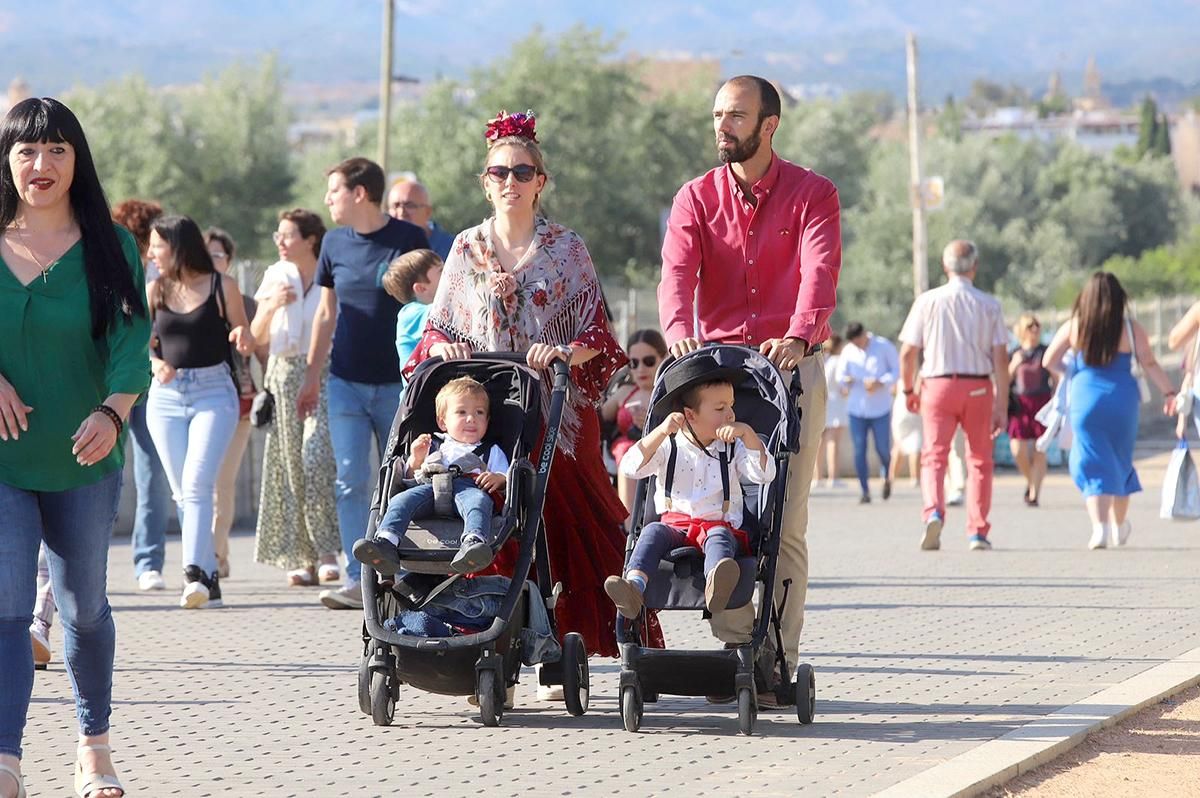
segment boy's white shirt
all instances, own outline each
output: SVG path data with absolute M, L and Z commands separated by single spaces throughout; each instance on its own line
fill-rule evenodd
M 441 452 L 444 463 L 453 463 L 461 457 L 474 452 L 480 443 L 465 443 L 458 441 L 443 433 L 438 435 L 438 443 L 436 451 Z M 494 444 L 489 449 L 486 460 L 488 472 L 494 473 L 507 474 L 509 463 L 506 455 L 500 447 Z M 477 474 L 482 473 L 480 468 L 466 473 Z
M 734 527 L 740 527 L 743 520 L 743 497 L 740 481 L 765 484 L 774 479 L 776 472 L 774 459 L 766 454 L 766 466 L 762 467 L 763 451 L 750 451 L 740 439 L 735 441 L 730 469 L 730 506 L 728 514 L 722 514 L 723 494 L 719 453 L 727 445 L 718 440 L 709 446 L 710 456 L 706 454 L 686 435 L 680 433 L 675 436 L 677 452 L 671 510 L 699 520 L 726 520 Z M 656 509 L 660 514 L 667 511 L 664 481 L 670 449 L 669 439 L 665 439 L 662 445 L 642 464 L 643 453 L 638 445 L 631 446 L 620 461 L 619 472 L 637 480 L 656 475 L 654 500 Z

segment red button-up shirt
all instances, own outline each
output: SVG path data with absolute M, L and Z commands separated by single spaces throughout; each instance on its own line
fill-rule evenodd
M 685 184 L 675 196 L 662 251 L 662 279 L 658 288 L 661 325 L 669 345 L 687 337 L 754 346 L 769 338 L 797 337 L 815 345 L 830 336 L 829 320 L 836 306 L 836 286 L 841 263 L 840 208 L 836 187 L 826 178 L 774 155 L 767 173 L 751 187 L 758 204 L 748 203 L 727 164 Z M 694 311 L 699 325 L 694 332 Z

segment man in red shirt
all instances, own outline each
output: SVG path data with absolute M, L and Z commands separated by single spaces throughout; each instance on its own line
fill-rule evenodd
M 776 156 L 771 140 L 780 123 L 781 103 L 777 90 L 763 78 L 742 75 L 726 82 L 715 97 L 713 120 L 718 155 L 723 165 L 683 185 L 674 199 L 663 247 L 662 277 L 658 290 L 661 324 L 673 356 L 697 349 L 704 340 L 755 347 L 783 370 L 798 368 L 804 389 L 800 402 L 802 427 L 800 451 L 791 458 L 776 589 L 776 603 L 783 597 L 782 581 L 792 580 L 782 618 L 782 635 L 790 670 L 797 666 L 808 576 L 807 528 L 809 491 L 825 417 L 826 389 L 820 344 L 830 336 L 829 320 L 836 306 L 836 285 L 841 263 L 840 210 L 837 189 L 829 179 Z M 749 641 L 754 615 L 752 605 L 714 615 L 713 633 L 728 644 Z

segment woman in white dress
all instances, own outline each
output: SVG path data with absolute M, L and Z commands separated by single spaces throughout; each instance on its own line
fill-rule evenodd
M 845 342 L 839 335 L 832 335 L 828 343 L 830 353 L 825 362 L 825 376 L 827 387 L 826 421 L 820 444 L 815 473 L 818 482 L 823 462 L 825 466 L 826 485 L 831 488 L 844 486 L 837 478 L 838 461 L 841 442 L 849 425 L 848 406 L 848 389 L 838 381 L 836 377 L 841 354 Z

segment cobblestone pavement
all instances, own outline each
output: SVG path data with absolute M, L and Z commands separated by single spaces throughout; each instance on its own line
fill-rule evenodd
M 616 703 L 616 663 L 592 660 L 592 710 L 582 719 L 569 718 L 561 704 L 537 703 L 528 673 L 500 729 L 485 729 L 465 701 L 404 690 L 393 727 L 377 728 L 357 710 L 355 692 L 359 615 L 320 608 L 315 589 L 286 589 L 279 571 L 251 564 L 252 538 L 234 538 L 234 575 L 224 586 L 227 609 L 187 613 L 175 608 L 180 576 L 170 567 L 168 594 L 143 595 L 134 590 L 128 544 L 115 540 L 111 553 L 111 593 L 119 635 L 113 734 L 116 761 L 132 796 L 440 795 L 511 794 L 604 795 L 632 789 L 634 794 L 868 795 L 1200 644 L 1200 526 L 1158 521 L 1156 504 L 1162 457 L 1141 472 L 1151 490 L 1134 500 L 1134 535 L 1125 550 L 1089 552 L 1083 504 L 1063 475 L 1052 475 L 1040 509 L 1025 509 L 1014 477 L 1001 478 L 996 493 L 992 552 L 968 552 L 961 511 L 951 510 L 941 552 L 918 551 L 919 496 L 905 483 L 891 500 L 860 507 L 851 491 L 816 491 L 812 501 L 812 582 L 802 651 L 818 675 L 817 724 L 802 728 L 791 711 L 762 712 L 753 738 L 739 737 L 734 709 L 668 696 L 648 707 L 641 734 L 624 732 Z M 73 748 L 73 707 L 66 673 L 58 661 L 37 676 L 26 740 L 25 768 L 32 796 L 68 796 Z M 669 645 L 706 646 L 706 627 L 696 615 L 672 613 L 663 618 Z M 179 545 L 172 539 L 167 562 L 178 562 Z

